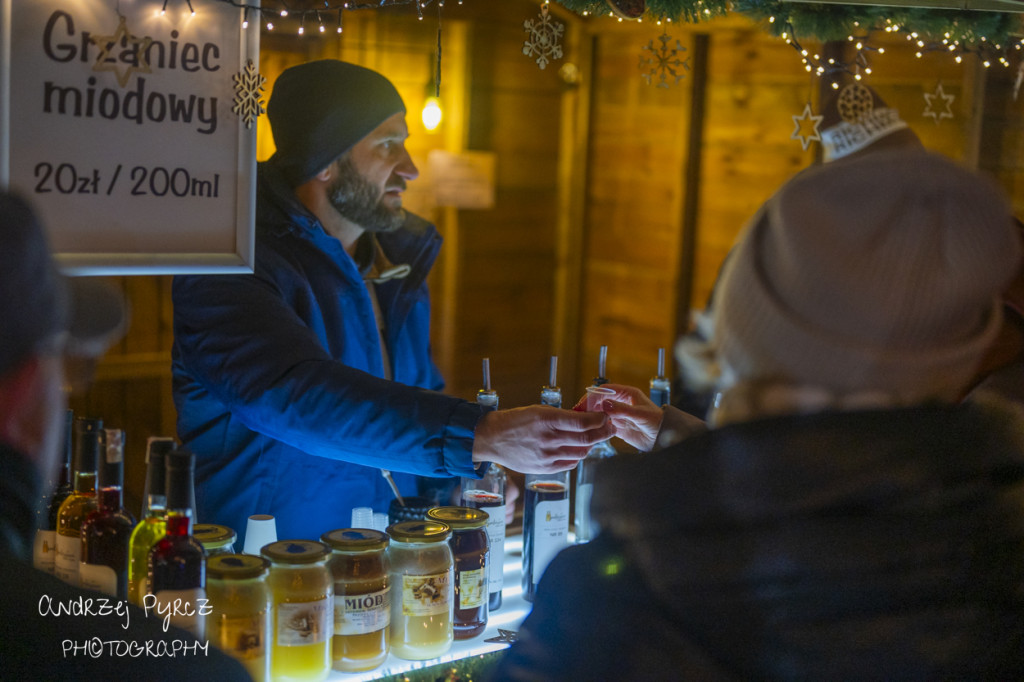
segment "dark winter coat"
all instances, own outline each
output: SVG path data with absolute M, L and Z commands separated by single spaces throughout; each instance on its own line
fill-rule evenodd
M 536 603 L 496 676 L 502 680 L 1024 680 L 1024 421 L 1006 406 L 966 405 L 774 418 L 726 426 L 655 453 L 617 457 L 598 472 L 593 509 L 604 530 L 595 542 L 566 549 L 552 561 L 541 581 Z

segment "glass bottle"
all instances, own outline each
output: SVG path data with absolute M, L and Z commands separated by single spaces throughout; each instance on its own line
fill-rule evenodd
M 81 528 L 82 554 L 79 570 L 80 586 L 123 599 L 127 597 L 127 575 L 129 560 L 129 542 L 135 523 L 129 512 L 123 506 L 123 463 L 124 432 L 117 429 L 105 429 L 104 455 L 98 469 L 98 500 L 97 509 L 88 515 Z
M 652 401 L 660 407 L 663 407 L 671 402 L 671 382 L 665 375 L 665 348 L 658 348 L 658 354 L 657 375 L 651 378 L 649 386 L 649 396 Z
M 39 521 L 34 541 L 33 560 L 34 567 L 52 575 L 55 571 L 56 543 L 59 508 L 63 502 L 74 491 L 71 475 L 73 411 L 67 409 L 64 433 L 62 466 L 59 472 L 57 486 L 51 491 L 47 491 L 48 499 L 45 509 L 38 512 Z
M 175 442 L 172 438 L 160 437 L 150 437 L 147 441 L 146 463 L 147 467 L 145 486 L 142 505 L 141 519 L 132 532 L 129 543 L 128 598 L 131 602 L 141 606 L 145 595 L 152 592 L 148 577 L 148 555 L 153 545 L 166 534 L 166 480 L 165 457 L 175 446 Z
M 264 546 L 260 553 L 272 562 L 268 582 L 271 589 L 274 616 L 271 628 L 271 674 L 274 681 L 317 681 L 326 679 L 331 669 L 331 642 L 333 631 L 333 579 L 326 565 L 331 549 L 321 542 L 304 540 L 281 540 Z
M 269 648 L 272 605 L 270 589 L 267 580 L 271 564 L 266 558 L 252 555 L 226 553 L 210 557 L 207 562 L 207 594 L 210 611 L 206 622 L 209 641 L 241 662 L 255 682 L 271 681 Z
M 453 621 L 454 639 L 459 640 L 469 639 L 484 631 L 488 622 L 487 583 L 489 560 L 487 530 L 488 514 L 481 510 L 458 506 L 436 507 L 428 512 L 428 518 L 449 525 L 452 531 L 449 541 L 454 563 L 453 585 L 454 589 Z
M 454 640 L 453 619 L 453 583 L 454 563 L 448 540 L 452 529 L 446 524 L 428 520 L 402 522 L 390 525 L 387 531 L 392 540 L 388 550 L 394 594 L 391 604 L 391 652 L 397 657 L 409 660 L 428 660 L 442 655 L 450 649 Z
M 576 474 L 574 508 L 574 522 L 575 540 L 577 544 L 587 543 L 597 535 L 598 529 L 590 514 L 595 469 L 602 460 L 617 454 L 609 439 L 592 446 L 585 457 L 577 463 Z M 607 346 L 601 346 L 599 357 L 599 372 L 593 383 L 593 387 L 599 387 L 609 382 L 605 377 L 607 353 Z
M 167 513 L 165 535 L 153 545 L 148 556 L 148 575 L 153 594 L 144 596 L 145 605 L 155 604 L 159 609 L 171 609 L 170 622 L 189 631 L 199 640 L 205 640 L 205 609 L 201 608 L 206 597 L 205 557 L 202 546 L 192 535 L 192 510 L 189 504 L 189 492 L 193 479 L 194 455 L 186 449 L 176 448 L 165 455 Z
M 461 502 L 463 506 L 483 510 L 488 514 L 487 533 L 490 551 L 488 574 L 488 612 L 493 612 L 501 607 L 504 569 L 504 547 L 506 531 L 505 508 L 505 492 L 507 477 L 505 469 L 499 465 L 490 463 L 481 479 L 463 477 L 461 481 Z M 496 392 L 490 388 L 489 365 L 484 365 L 484 386 L 477 394 L 477 403 L 484 406 L 485 410 L 498 409 L 499 398 Z M 483 361 L 488 364 L 488 358 Z
M 55 566 L 55 575 L 64 582 L 77 586 L 79 582 L 79 567 L 82 551 L 81 544 L 81 526 L 88 514 L 96 508 L 96 482 L 103 427 L 101 419 L 77 418 L 74 424 L 73 462 L 74 482 L 74 492 L 62 503 L 58 512 Z
M 193 535 L 201 544 L 208 558 L 221 554 L 234 554 L 234 544 L 236 540 L 236 534 L 234 530 L 224 525 L 212 524 L 194 524 Z
M 370 529 L 347 528 L 332 531 L 321 536 L 321 540 L 331 548 L 331 557 L 327 563 L 334 581 L 334 628 L 332 642 L 333 669 L 345 672 L 356 672 L 370 670 L 379 666 L 385 661 L 390 649 L 390 564 L 386 555 L 390 540 L 386 533 Z

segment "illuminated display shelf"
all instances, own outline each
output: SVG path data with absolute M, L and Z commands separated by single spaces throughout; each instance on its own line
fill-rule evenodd
M 450 650 L 442 656 L 424 661 L 408 661 L 390 654 L 382 665 L 372 670 L 360 673 L 345 673 L 333 670 L 327 679 L 333 681 L 344 681 L 373 680 L 430 667 L 438 664 L 486 654 L 505 649 L 510 645 L 505 642 L 490 642 L 484 641 L 499 636 L 498 629 L 517 630 L 533 606 L 523 599 L 521 587 L 522 537 L 517 535 L 506 538 L 505 548 L 503 600 L 501 608 L 489 615 L 487 629 L 481 634 L 469 640 L 456 640 Z

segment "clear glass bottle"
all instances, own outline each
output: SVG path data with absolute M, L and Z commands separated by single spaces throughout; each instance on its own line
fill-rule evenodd
M 390 540 L 386 533 L 364 528 L 348 528 L 331 531 L 321 536 L 320 540 L 331 548 L 331 557 L 327 563 L 334 581 L 334 632 L 332 640 L 333 669 L 345 672 L 356 672 L 374 669 L 384 662 L 390 650 L 390 619 L 391 615 L 390 568 L 387 553 Z
M 193 536 L 200 542 L 208 558 L 221 554 L 234 554 L 234 544 L 236 540 L 236 534 L 234 530 L 224 525 L 212 524 L 195 524 L 193 530 Z
M 454 639 L 459 640 L 469 639 L 483 632 L 488 622 L 488 583 L 489 551 L 487 529 L 488 514 L 482 510 L 459 506 L 445 506 L 432 509 L 428 512 L 428 518 L 448 525 L 453 529 L 448 542 L 453 555 L 454 567 L 453 581 L 454 591 L 453 621 Z
M 134 519 L 123 505 L 124 431 L 117 429 L 105 429 L 104 454 L 98 470 L 98 483 L 99 487 L 97 509 L 89 514 L 81 526 L 82 554 L 79 570 L 80 584 L 83 588 L 96 590 L 124 600 L 127 596 L 130 537 L 135 525 Z
M 333 613 L 334 581 L 326 564 L 330 554 L 330 548 L 321 542 L 306 540 L 281 540 L 264 546 L 261 550 L 262 556 L 272 561 L 268 583 L 271 589 L 274 616 L 271 628 L 271 674 L 275 681 L 304 682 L 325 680 L 331 672 L 331 643 L 333 632 Z
M 202 546 L 192 535 L 192 510 L 189 504 L 189 496 L 194 468 L 194 455 L 181 447 L 165 454 L 167 513 L 165 534 L 150 550 L 148 560 L 148 575 L 153 594 L 143 598 L 149 603 L 155 603 L 161 610 L 175 607 L 170 617 L 170 622 L 189 631 L 199 640 L 205 639 L 205 614 L 201 608 L 206 597 L 205 557 Z
M 60 505 L 75 491 L 72 482 L 72 444 L 73 410 L 67 410 L 64 432 L 63 460 L 56 487 L 47 491 L 48 497 L 45 507 L 37 513 L 38 521 L 34 542 L 33 564 L 36 569 L 54 575 L 55 569 L 57 527 Z
M 661 407 L 670 404 L 671 400 L 671 382 L 665 375 L 665 348 L 658 348 L 658 354 L 657 375 L 651 378 L 649 386 L 649 398 L 656 404 Z
M 254 555 L 223 553 L 209 558 L 207 562 L 207 596 L 210 613 L 207 617 L 207 635 L 211 643 L 241 662 L 255 682 L 266 682 L 272 679 L 270 673 L 270 658 L 271 592 L 267 580 L 271 564 L 266 558 Z
M 481 479 L 462 477 L 461 482 L 461 505 L 485 511 L 488 515 L 487 532 L 489 546 L 488 591 L 488 613 L 493 612 L 501 607 L 504 571 L 504 547 L 506 531 L 505 496 L 507 477 L 505 469 L 499 465 L 490 463 Z M 477 394 L 477 403 L 488 409 L 498 409 L 498 393 L 490 388 L 489 369 L 488 359 L 484 359 L 484 386 Z
M 128 599 L 133 603 L 141 606 L 145 595 L 151 592 L 148 576 L 148 557 L 151 547 L 166 534 L 166 478 L 165 455 L 176 447 L 173 438 L 159 437 L 150 437 L 147 442 L 146 463 L 147 467 L 141 519 L 132 532 L 129 542 Z
M 79 567 L 81 559 L 81 526 L 90 512 L 96 509 L 96 480 L 102 440 L 103 424 L 101 419 L 77 418 L 74 425 L 73 463 L 74 479 L 74 492 L 62 503 L 58 513 L 55 566 L 55 576 L 67 583 L 79 586 Z
M 591 447 L 585 458 L 579 461 L 576 470 L 574 508 L 574 522 L 575 540 L 577 544 L 587 543 L 596 536 L 599 530 L 590 513 L 593 489 L 593 480 L 596 468 L 601 461 L 609 457 L 615 456 L 617 452 L 609 440 L 597 444 Z M 609 382 L 605 377 L 607 353 L 607 346 L 601 346 L 599 358 L 599 372 L 593 383 L 594 388 Z
M 388 549 L 394 593 L 391 603 L 391 650 L 395 656 L 409 660 L 428 660 L 442 655 L 450 649 L 454 640 L 453 619 L 453 585 L 454 563 L 448 540 L 452 530 L 447 524 L 431 521 L 410 521 L 393 524 L 387 529 L 392 541 Z

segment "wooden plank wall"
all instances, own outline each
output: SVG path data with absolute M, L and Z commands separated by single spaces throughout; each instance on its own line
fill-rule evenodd
M 671 348 L 683 320 L 676 319 L 679 291 L 692 290 L 690 306 L 702 307 L 724 257 L 746 220 L 783 181 L 815 160 L 816 149 L 790 139 L 792 120 L 809 100 L 818 109 L 817 81 L 805 73 L 795 50 L 741 19 L 732 18 L 696 25 L 662 27 L 556 15 L 566 26 L 565 57 L 543 70 L 522 53 L 524 20 L 538 17 L 538 4 L 530 0 L 449 3 L 444 15 L 442 97 L 451 108 L 439 134 L 427 133 L 417 118 L 432 81 L 437 19 L 397 10 L 346 12 L 344 34 L 298 38 L 287 22 L 262 37 L 261 71 L 271 82 L 286 66 L 319 57 L 338 57 L 379 69 L 394 80 L 409 107 L 410 150 L 423 175 L 410 185 L 407 206 L 437 223 L 447 242 L 431 280 L 435 304 L 433 343 L 450 393 L 471 399 L 480 384 L 480 360 L 491 357 L 493 383 L 506 407 L 536 402 L 552 353 L 565 353 L 558 380 L 570 402 L 596 374 L 598 346 L 609 345 L 609 379 L 644 386 L 654 371 L 658 347 Z M 937 54 L 917 61 L 910 47 L 894 39 L 886 54 L 875 56 L 870 83 L 904 116 L 928 147 L 961 159 L 975 157 L 1013 192 L 1018 208 L 1024 208 L 1021 106 L 1011 97 L 1013 73 L 980 74 Z M 126 486 L 131 507 L 137 510 L 144 479 L 143 446 L 148 436 L 175 433 L 170 385 L 171 311 L 169 277 L 113 278 L 134 308 L 130 333 L 101 362 L 93 389 L 72 399 L 72 408 L 127 431 Z M 695 33 L 707 34 L 705 119 L 703 124 L 695 254 L 681 253 L 693 72 L 672 88 L 645 85 L 638 67 L 641 48 L 666 31 L 692 54 Z M 435 206 L 430 189 L 428 154 L 432 149 L 491 151 L 498 157 L 495 209 L 470 212 Z M 924 97 L 939 81 L 956 98 L 956 119 L 937 123 L 923 116 Z M 266 159 L 274 148 L 264 116 L 258 127 L 259 159 Z M 581 67 L 576 86 L 563 82 L 558 70 L 568 62 Z M 984 98 L 984 115 L 972 116 L 977 92 Z

